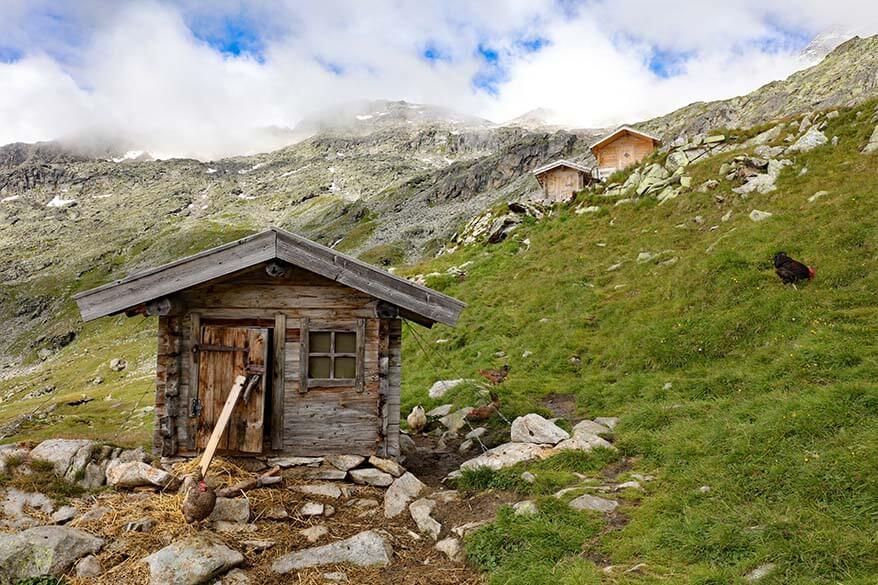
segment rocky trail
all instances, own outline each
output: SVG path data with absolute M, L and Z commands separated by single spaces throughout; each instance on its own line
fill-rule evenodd
M 23 578 L 41 575 L 66 576 L 71 584 L 159 583 L 287 583 L 292 575 L 298 583 L 334 583 L 462 584 L 483 582 L 479 573 L 465 561 L 463 538 L 494 520 L 501 507 L 511 506 L 517 515 L 539 514 L 537 502 L 510 491 L 490 489 L 457 491 L 448 487 L 463 470 L 484 466 L 497 470 L 542 459 L 567 449 L 590 450 L 597 446 L 615 449 L 595 432 L 611 438 L 616 419 L 579 422 L 569 433 L 535 413 L 514 420 L 506 442 L 484 451 L 466 436 L 478 436 L 495 445 L 503 430 L 460 430 L 465 418 L 445 407 L 449 412 L 433 421 L 432 430 L 406 439 L 405 467 L 394 461 L 350 455 L 216 460 L 206 481 L 222 493 L 212 514 L 203 522 L 187 525 L 180 510 L 179 482 L 197 463 L 188 460 L 152 462 L 144 451 L 113 448 L 86 440 L 52 439 L 36 445 L 6 445 L 0 451 L 3 475 L 7 478 L 0 505 L 0 583 L 14 583 Z M 620 482 L 615 479 L 628 468 L 623 464 L 606 470 L 602 481 L 585 477 L 554 495 L 573 508 L 604 514 L 608 531 L 626 523 L 615 498 L 620 491 L 642 489 L 637 481 Z M 229 487 L 267 472 L 282 476 L 280 485 L 240 491 Z M 537 478 L 527 470 L 520 475 L 525 482 Z

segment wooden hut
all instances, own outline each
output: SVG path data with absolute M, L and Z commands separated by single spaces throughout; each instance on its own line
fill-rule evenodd
M 594 172 L 589 168 L 563 159 L 539 167 L 532 171 L 544 193 L 544 201 L 553 203 L 566 201 L 570 199 L 574 193 L 583 189 L 594 180 Z
M 75 300 L 85 321 L 120 313 L 158 316 L 155 450 L 165 456 L 197 454 L 204 448 L 237 375 L 245 376 L 252 391 L 237 402 L 219 449 L 229 455 L 319 456 L 334 453 L 396 457 L 399 453 L 401 331 L 403 318 L 428 327 L 436 323 L 455 325 L 464 303 L 283 230 L 272 229 L 76 295 Z
M 605 180 L 614 172 L 638 163 L 654 151 L 661 143 L 660 139 L 652 135 L 635 129 L 629 126 L 622 126 L 591 145 L 591 149 L 597 160 L 598 173 L 600 178 Z

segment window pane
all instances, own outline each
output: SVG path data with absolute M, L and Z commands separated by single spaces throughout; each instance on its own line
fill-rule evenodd
M 328 332 L 311 332 L 309 335 L 309 353 L 331 353 L 331 334 Z
M 310 357 L 308 365 L 309 370 L 308 371 L 309 378 L 320 378 L 325 379 L 330 377 L 330 362 L 331 358 L 327 357 Z
M 335 359 L 335 378 L 340 379 L 352 379 L 356 377 L 356 359 L 352 357 L 339 357 Z
M 335 353 L 356 353 L 356 333 L 350 332 L 337 332 L 335 338 Z

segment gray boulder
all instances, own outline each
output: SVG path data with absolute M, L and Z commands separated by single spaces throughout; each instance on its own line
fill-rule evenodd
M 407 472 L 395 480 L 385 493 L 384 508 L 384 514 L 386 518 L 393 518 L 404 512 L 410 501 L 419 496 L 428 487 L 411 473 Z
M 223 521 L 237 523 L 244 523 L 248 522 L 250 515 L 249 499 L 245 498 L 231 498 L 217 497 L 212 513 L 208 516 L 207 520 L 213 522 Z
M 596 423 L 604 426 L 611 430 L 613 430 L 617 425 L 619 421 L 619 417 L 598 417 L 594 419 L 595 424 Z
M 373 455 L 369 459 L 369 463 L 376 468 L 395 477 L 399 477 L 406 471 L 403 467 L 393 460 L 381 458 Z
M 513 422 L 511 428 L 511 442 L 546 444 L 554 445 L 570 437 L 569 433 L 534 412 L 521 417 L 516 418 Z
M 77 561 L 75 568 L 75 575 L 80 578 L 91 578 L 99 576 L 103 571 L 100 561 L 93 555 L 89 555 Z
M 493 448 L 479 456 L 464 462 L 459 468 L 464 469 L 473 469 L 481 467 L 486 467 L 496 470 L 512 466 L 518 463 L 547 457 L 556 452 L 554 448 L 532 443 L 514 443 L 510 442 Z
M 866 154 L 870 154 L 878 152 L 878 126 L 876 126 L 866 146 L 863 148 L 862 153 Z
M 354 468 L 363 463 L 365 459 L 363 456 L 355 455 L 330 455 L 326 457 L 326 462 L 338 469 L 343 471 L 347 471 Z
M 304 568 L 325 565 L 348 564 L 359 566 L 385 566 L 391 563 L 393 555 L 392 547 L 384 538 L 372 530 L 363 532 L 344 540 L 321 546 L 301 550 L 289 553 L 278 558 L 272 563 L 271 570 L 278 574 L 285 574 Z
M 54 503 L 49 497 L 39 492 L 25 492 L 11 487 L 6 493 L 2 503 L 3 519 L 0 524 L 15 529 L 29 528 L 40 523 L 38 519 L 27 514 L 25 509 L 34 509 L 46 514 L 51 514 L 54 510 Z
M 149 566 L 150 578 L 150 585 L 196 585 L 207 582 L 235 567 L 243 562 L 244 558 L 242 554 L 228 547 L 215 537 L 204 533 L 177 541 L 144 558 L 143 562 Z
M 435 507 L 437 501 L 430 499 L 422 498 L 409 505 L 409 510 L 412 518 L 422 533 L 430 536 L 433 540 L 437 540 L 442 528 L 440 523 L 431 516 L 432 511 Z
M 171 481 L 172 476 L 164 470 L 153 467 L 140 461 L 123 462 L 115 460 L 108 465 L 106 472 L 106 480 L 108 485 L 117 488 L 131 488 L 145 486 L 164 487 Z
M 750 212 L 749 217 L 752 221 L 756 222 L 760 222 L 773 216 L 773 213 L 768 212 L 755 209 Z
M 52 463 L 55 474 L 71 482 L 76 481 L 78 476 L 82 473 L 89 462 L 96 445 L 95 441 L 71 439 L 49 439 L 36 446 L 30 453 L 31 459 Z
M 787 148 L 787 152 L 807 152 L 827 143 L 828 139 L 826 135 L 816 127 L 812 127 Z
M 456 433 L 464 427 L 466 423 L 465 417 L 473 410 L 472 407 L 464 407 L 441 418 L 440 423 L 444 425 L 449 431 Z
M 465 379 L 456 379 L 452 380 L 440 380 L 435 382 L 428 391 L 429 398 L 441 398 L 450 390 L 461 384 L 462 384 L 468 381 Z
M 84 531 L 64 526 L 42 526 L 28 529 L 17 534 L 0 534 L 0 585 L 13 585 L 23 579 L 45 575 L 60 576 L 64 574 L 82 557 L 96 553 L 104 546 L 104 541 Z
M 585 494 L 570 501 L 567 505 L 576 510 L 589 510 L 604 513 L 608 513 L 613 511 L 619 506 L 616 501 Z
M 588 433 L 597 435 L 606 434 L 611 434 L 612 432 L 610 428 L 606 426 L 591 420 L 584 420 L 574 425 L 572 430 L 574 436 L 578 433 Z
M 390 486 L 393 482 L 393 476 L 378 469 L 372 468 L 366 468 L 364 469 L 354 469 L 349 472 L 351 478 L 354 483 L 369 485 L 377 487 L 385 487 Z

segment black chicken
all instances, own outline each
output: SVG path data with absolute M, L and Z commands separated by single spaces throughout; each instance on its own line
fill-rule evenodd
M 815 271 L 810 267 L 789 257 L 785 252 L 778 252 L 774 257 L 774 264 L 777 274 L 784 284 L 794 284 L 799 281 L 809 279 L 813 279 L 815 275 Z

